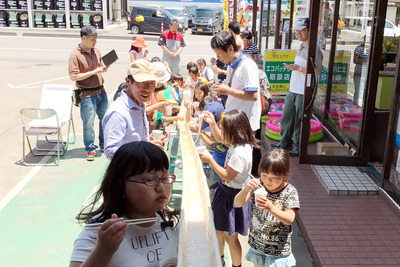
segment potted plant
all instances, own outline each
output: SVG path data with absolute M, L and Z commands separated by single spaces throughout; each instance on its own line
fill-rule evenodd
M 394 68 L 395 66 L 399 43 L 400 36 L 396 36 L 392 37 L 384 37 L 382 46 L 381 63 L 381 70 L 390 70 Z

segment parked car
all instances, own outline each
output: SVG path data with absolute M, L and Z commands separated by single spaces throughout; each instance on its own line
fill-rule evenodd
M 216 32 L 223 31 L 224 19 L 223 13 L 221 8 L 197 8 L 195 18 L 192 23 L 192 34 L 201 33 L 211 33 L 213 36 Z
M 188 27 L 191 28 L 192 26 L 192 22 L 195 17 L 196 11 L 196 9 L 199 7 L 198 6 L 193 6 L 195 5 L 191 6 L 185 6 L 186 9 L 188 13 Z
M 179 23 L 179 28 L 181 28 L 187 30 L 188 28 L 188 15 L 187 11 L 185 7 L 169 7 L 164 9 L 166 10 L 176 17 Z
M 385 21 L 384 36 L 389 37 L 400 36 L 400 28 L 395 25 L 394 23 L 388 20 Z M 371 34 L 371 20 L 368 21 L 368 25 L 366 28 L 365 40 L 366 42 L 370 42 Z
M 169 25 L 173 19 L 177 19 L 171 13 L 165 10 L 160 9 L 156 7 L 144 6 L 134 6 L 131 11 L 130 18 L 128 24 L 128 29 L 130 29 L 133 34 L 136 34 L 146 32 L 161 33 L 163 29 L 164 31 L 168 29 Z
M 156 7 L 156 8 L 161 10 L 165 8 L 164 7 L 163 5 L 150 4 L 146 6 L 152 7 Z

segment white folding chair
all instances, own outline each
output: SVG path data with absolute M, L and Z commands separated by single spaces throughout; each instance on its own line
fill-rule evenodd
M 55 84 L 43 84 L 40 106 L 40 108 L 21 108 L 20 113 L 23 125 L 23 164 L 28 165 L 58 165 L 61 155 L 63 155 L 67 149 L 69 143 L 74 143 L 76 139 L 72 113 L 72 98 L 73 86 L 71 85 Z M 31 154 L 35 156 L 39 156 L 56 155 L 57 157 L 53 163 L 30 163 L 26 162 L 25 145 L 25 138 L 27 140 Z M 68 124 L 67 137 L 66 141 L 63 141 L 62 128 L 65 124 Z M 29 138 L 29 136 L 36 136 L 36 145 L 33 150 Z M 71 126 L 73 131 L 73 140 L 70 142 L 70 134 Z M 40 140 L 40 136 L 44 136 L 44 140 Z M 49 140 L 49 136 L 53 136 L 53 138 Z

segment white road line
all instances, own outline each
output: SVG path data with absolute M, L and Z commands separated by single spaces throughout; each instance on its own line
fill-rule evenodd
M 20 192 L 29 181 L 33 179 L 34 176 L 38 173 L 42 166 L 35 166 L 21 181 L 10 190 L 4 198 L 0 200 L 0 213 L 8 203 Z M 98 187 L 101 185 L 96 185 L 92 190 L 85 200 L 83 204 L 83 206 L 87 203 L 94 192 L 98 190 Z M 48 161 L 51 156 L 44 156 L 43 159 L 37 164 L 42 164 Z M 110 101 L 114 95 L 116 91 L 117 90 L 113 91 L 109 97 Z
M 53 49 L 37 48 L 0 48 L 0 50 L 7 50 L 16 51 L 20 50 L 27 51 L 40 51 L 57 52 L 67 52 L 69 53 L 73 50 L 69 50 Z
M 69 78 L 69 76 L 65 76 L 63 77 L 56 78 L 48 80 L 47 80 L 31 83 L 15 86 L 11 84 L 8 83 L 7 86 L 9 86 L 11 88 L 21 88 L 30 86 L 40 84 L 46 83 L 54 81 L 61 80 Z
M 35 166 L 18 184 L 14 186 L 0 202 L 0 213 L 6 205 L 21 191 L 24 187 L 38 172 L 41 168 L 43 166 Z M 39 164 L 43 164 L 49 160 L 50 156 L 45 156 L 39 163 Z

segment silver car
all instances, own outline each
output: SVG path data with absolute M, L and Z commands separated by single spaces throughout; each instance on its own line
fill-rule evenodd
M 164 9 L 166 10 L 176 17 L 177 21 L 178 20 L 180 28 L 187 30 L 189 26 L 188 17 L 188 13 L 185 7 L 168 7 Z

